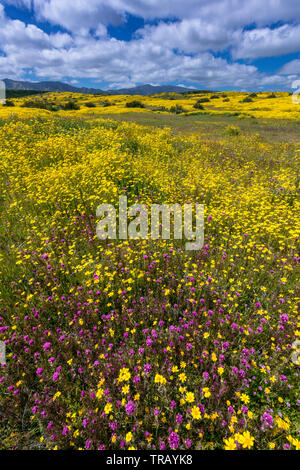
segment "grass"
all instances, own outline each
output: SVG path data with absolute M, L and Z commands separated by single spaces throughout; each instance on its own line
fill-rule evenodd
M 202 138 L 223 139 L 225 130 L 228 125 L 239 126 L 243 133 L 258 134 L 268 143 L 277 142 L 300 142 L 299 132 L 300 130 L 300 121 L 268 119 L 242 118 L 232 115 L 209 115 L 201 112 L 199 113 L 184 115 L 174 115 L 155 113 L 157 114 L 141 113 L 107 114 L 103 115 L 99 114 L 95 115 L 85 116 L 85 118 L 94 120 L 95 118 L 110 119 L 123 122 L 134 122 L 146 126 L 150 126 L 162 128 L 171 128 L 175 134 L 195 134 Z

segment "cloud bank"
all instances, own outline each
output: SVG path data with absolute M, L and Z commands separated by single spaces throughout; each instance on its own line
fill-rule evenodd
M 30 72 L 38 79 L 73 80 L 89 79 L 96 83 L 105 83 L 109 86 L 126 86 L 149 82 L 153 84 L 172 83 L 182 83 L 211 88 L 262 89 L 270 85 L 289 89 L 291 81 L 300 76 L 300 2 L 295 0 L 247 0 L 147 0 L 28 0 L 5 0 L 0 3 L 0 77 L 23 78 Z M 272 74 L 262 71 L 252 63 L 256 59 L 281 57 L 299 53 L 299 57 L 288 60 Z M 125 30 L 131 17 L 142 19 L 145 26 L 134 31 L 129 40 L 120 39 L 111 32 L 117 27 Z M 20 19 L 11 19 L 8 13 L 11 5 L 20 10 Z M 23 12 L 30 13 L 31 23 L 25 22 Z

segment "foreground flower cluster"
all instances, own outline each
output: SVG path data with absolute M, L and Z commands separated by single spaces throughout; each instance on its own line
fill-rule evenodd
M 299 222 L 298 181 L 295 174 L 297 160 L 294 146 L 285 144 L 268 145 L 251 136 L 238 136 L 223 142 L 201 141 L 194 137 L 174 137 L 169 130 L 156 130 L 104 120 L 89 123 L 65 118 L 33 119 L 27 120 L 10 120 L 0 126 L 0 170 L 1 192 L 0 340 L 6 343 L 7 363 L 0 370 L 0 440 L 2 448 L 83 449 L 300 449 L 297 423 L 299 380 L 299 366 L 291 361 L 292 345 L 299 335 L 299 324 L 297 278 Z M 96 236 L 96 207 L 105 201 L 116 205 L 120 194 L 128 195 L 128 203 L 205 203 L 205 245 L 200 251 L 186 252 L 181 241 L 99 241 Z

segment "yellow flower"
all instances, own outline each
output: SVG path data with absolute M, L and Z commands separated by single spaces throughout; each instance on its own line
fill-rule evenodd
M 162 375 L 158 374 L 156 374 L 155 379 L 155 383 L 159 383 L 164 385 L 165 383 L 166 385 L 167 381 Z
M 193 419 L 198 420 L 201 418 L 201 414 L 200 410 L 198 406 L 194 406 L 191 411 L 191 415 Z
M 104 413 L 108 415 L 111 411 L 112 409 L 112 405 L 111 403 L 107 403 L 104 408 Z
M 61 392 L 59 391 L 53 396 L 52 401 L 54 402 L 60 395 L 61 397 Z
M 101 388 L 100 387 L 97 391 L 96 396 L 98 399 L 101 399 L 104 393 L 103 389 Z
M 300 450 L 300 440 L 296 439 L 293 439 L 292 444 L 293 442 L 293 444 L 296 448 L 296 450 Z
M 129 393 L 129 385 L 126 385 L 122 387 L 122 394 L 126 395 L 127 394 Z
M 131 441 L 132 439 L 132 434 L 133 433 L 129 432 L 126 434 L 126 438 L 125 439 L 127 443 Z
M 254 437 L 251 436 L 249 431 L 245 431 L 247 432 L 244 432 L 239 442 L 242 444 L 243 448 L 246 448 L 251 449 L 252 446 L 253 448 L 254 441 Z
M 122 370 L 121 368 L 118 379 L 119 382 L 128 381 L 130 379 L 131 375 L 131 374 L 128 368 L 123 368 Z
M 224 449 L 227 450 L 236 450 L 237 446 L 233 437 L 228 438 L 230 439 L 223 439 L 223 440 L 225 444 L 225 445 Z
M 285 420 L 278 416 L 275 419 L 276 422 L 279 428 L 286 431 L 288 430 L 290 426 L 288 422 L 287 423 L 287 419 Z
M 203 390 L 203 391 L 205 398 L 209 398 L 211 395 L 211 393 L 208 387 L 204 387 Z
M 250 399 L 248 395 L 244 394 L 243 393 L 240 397 L 241 401 L 245 403 L 246 404 L 248 404 L 250 401 Z
M 215 353 L 213 352 L 211 356 L 213 362 L 216 362 L 217 361 L 217 357 Z
M 187 392 L 186 397 L 186 401 L 189 403 L 193 403 L 195 400 L 195 396 L 193 392 Z

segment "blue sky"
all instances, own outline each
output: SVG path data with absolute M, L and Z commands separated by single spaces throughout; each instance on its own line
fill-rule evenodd
M 0 78 L 37 81 L 48 80 L 59 80 L 79 86 L 87 86 L 105 89 L 134 86 L 147 83 L 156 84 L 179 84 L 199 89 L 240 90 L 291 90 L 292 82 L 300 79 L 300 0 L 294 0 L 177 0 L 0 0 Z

